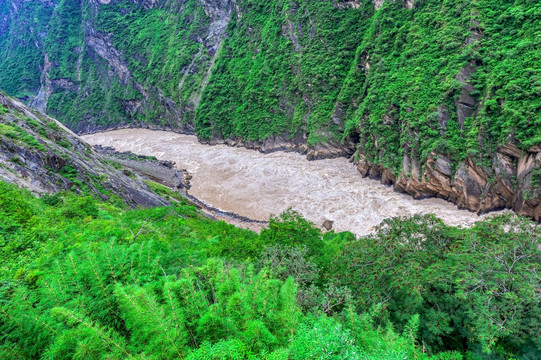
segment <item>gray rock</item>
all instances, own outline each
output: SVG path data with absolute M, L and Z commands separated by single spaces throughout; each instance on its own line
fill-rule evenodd
M 108 199 L 108 194 L 116 194 L 132 207 L 142 206 L 146 207 L 167 205 L 168 201 L 151 190 L 140 176 L 131 177 L 113 166 L 110 161 L 95 151 L 77 136 L 54 119 L 31 110 L 23 104 L 0 93 L 0 103 L 8 108 L 9 112 L 0 116 L 0 123 L 7 127 L 17 126 L 39 144 L 32 142 L 26 142 L 25 138 L 0 135 L 0 179 L 26 188 L 35 193 L 51 193 L 69 190 L 77 192 L 90 192 L 103 199 Z M 163 170 L 164 174 L 169 172 L 171 181 L 178 187 L 187 183 L 181 174 L 173 174 L 174 170 L 167 166 L 156 161 L 152 166 Z
M 385 184 L 393 184 L 395 190 L 407 193 L 416 198 L 439 197 L 453 202 L 462 208 L 481 213 L 506 208 L 511 209 L 520 214 L 533 218 L 537 221 L 541 221 L 541 188 L 538 183 L 541 176 L 541 153 L 521 150 L 513 144 L 505 144 L 496 152 L 491 167 L 486 167 L 476 164 L 470 157 L 459 164 L 453 178 L 452 166 L 448 157 L 433 153 L 429 156 L 423 173 L 416 176 L 421 167 L 416 152 L 409 153 L 409 147 L 406 147 L 403 163 L 403 170 L 407 169 L 414 163 L 416 169 L 409 173 L 405 171 L 397 177 L 389 170 L 368 162 L 362 153 L 358 154 L 357 168 L 362 176 L 378 180 Z
M 465 68 L 461 69 L 457 76 L 457 80 L 458 80 L 463 84 L 463 88 L 457 103 L 458 121 L 460 128 L 464 130 L 464 125 L 465 119 L 471 117 L 475 112 L 475 108 L 477 104 L 477 101 L 475 97 L 471 96 L 471 93 L 475 90 L 474 86 L 470 82 L 471 76 L 478 67 L 473 64 L 469 64 Z
M 322 227 L 328 231 L 332 230 L 333 228 L 333 226 L 334 222 L 330 220 L 325 220 L 323 224 L 322 223 Z

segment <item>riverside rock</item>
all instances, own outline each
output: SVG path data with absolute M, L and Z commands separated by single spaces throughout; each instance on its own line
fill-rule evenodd
M 411 161 L 405 157 L 403 171 L 397 178 L 391 171 L 369 163 L 364 156 L 360 156 L 357 167 L 362 176 L 377 180 L 388 185 L 393 185 L 396 190 L 407 193 L 416 198 L 439 197 L 455 203 L 461 208 L 480 213 L 504 209 L 511 209 L 522 215 L 530 217 L 539 222 L 541 217 L 541 151 L 531 152 L 527 150 L 521 150 L 513 144 L 504 144 L 496 152 L 491 164 L 477 164 L 473 159 L 469 158 L 455 166 L 454 172 L 450 158 L 435 153 L 431 154 L 426 162 L 425 171 L 419 176 L 414 176 L 406 171 L 411 167 Z M 381 176 L 386 172 L 387 176 Z
M 322 225 L 323 228 L 328 231 L 332 230 L 334 222 L 329 220 L 325 220 Z

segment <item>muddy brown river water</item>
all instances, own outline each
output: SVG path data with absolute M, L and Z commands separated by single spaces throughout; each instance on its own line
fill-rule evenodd
M 318 226 L 326 220 L 334 221 L 334 230 L 339 231 L 350 231 L 359 235 L 370 233 L 383 219 L 391 217 L 433 213 L 450 225 L 469 226 L 482 218 L 466 210 L 460 210 L 453 204 L 440 199 L 415 200 L 410 196 L 398 193 L 376 181 L 362 178 L 353 164 L 344 158 L 310 161 L 300 154 L 281 152 L 264 154 L 257 151 L 220 145 L 213 146 L 200 144 L 195 136 L 183 135 L 175 133 L 142 129 L 125 129 L 83 136 L 84 140 L 93 145 L 111 146 L 120 151 L 130 151 L 137 154 L 153 156 L 161 160 L 170 160 L 176 162 L 177 167 L 188 170 L 193 176 L 189 193 L 216 208 L 258 220 L 267 220 L 271 214 L 279 214 L 290 207 Z

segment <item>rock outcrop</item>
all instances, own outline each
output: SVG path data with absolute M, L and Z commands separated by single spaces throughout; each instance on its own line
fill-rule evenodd
M 191 175 L 185 170 L 180 170 L 175 167 L 175 163 L 170 161 L 157 160 L 156 158 L 138 155 L 128 152 L 118 152 L 114 149 L 110 147 L 104 147 L 97 145 L 93 148 L 107 159 L 119 164 L 144 177 L 170 188 L 186 194 L 190 187 Z M 129 170 L 124 172 L 130 174 Z
M 452 202 L 463 208 L 480 213 L 503 209 L 511 209 L 522 215 L 530 217 L 537 221 L 541 221 L 541 146 L 533 147 L 527 150 L 522 150 L 512 144 L 506 144 L 498 149 L 490 163 L 478 164 L 469 157 L 455 168 L 448 156 L 431 153 L 425 165 L 422 173 L 416 171 L 416 167 L 409 158 L 405 158 L 402 175 L 396 176 L 392 171 L 381 166 L 371 164 L 361 155 L 357 163 L 357 167 L 362 176 L 381 181 L 382 183 L 393 186 L 395 190 L 407 193 L 418 199 L 429 197 L 438 197 Z
M 130 207 L 142 206 L 147 207 L 167 205 L 168 201 L 151 190 L 138 175 L 125 173 L 121 164 L 117 162 L 109 161 L 77 136 L 54 119 L 30 109 L 21 103 L 0 93 L 0 180 L 16 184 L 38 194 L 71 191 L 93 194 L 105 200 L 114 195 L 120 196 Z M 186 180 L 182 177 L 179 182 Z
M 408 9 L 412 9 L 416 0 L 403 0 L 404 7 L 405 7 Z M 377 11 L 378 10 L 379 10 L 386 0 L 378 0 L 373 0 L 374 5 Z M 397 1 L 395 0 L 387 0 L 388 1 Z
M 298 133 L 292 137 L 288 134 L 280 135 L 275 135 L 271 134 L 268 138 L 262 141 L 245 141 L 241 139 L 233 137 L 225 139 L 219 137 L 215 137 L 209 140 L 200 139 L 200 142 L 211 145 L 223 144 L 235 147 L 244 147 L 250 149 L 259 151 L 263 153 L 270 153 L 278 151 L 295 152 L 306 155 L 309 160 L 314 160 L 343 157 L 349 157 L 355 153 L 356 147 L 355 141 L 350 136 L 343 141 L 329 141 L 322 143 L 317 143 L 313 145 L 308 145 L 306 137 L 302 133 Z
M 45 112 L 47 107 L 48 100 L 53 91 L 52 84 L 49 75 L 51 68 L 51 64 L 47 52 L 44 55 L 44 61 L 42 73 L 40 81 L 41 81 L 41 86 L 37 94 L 30 104 L 30 107 L 34 108 L 41 112 Z

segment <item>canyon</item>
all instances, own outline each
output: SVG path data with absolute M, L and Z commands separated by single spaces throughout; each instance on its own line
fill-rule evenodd
M 541 54 L 538 50 L 541 37 L 540 5 L 489 0 L 481 2 L 442 2 L 435 0 L 312 1 L 216 0 L 63 0 L 33 1 L 14 0 L 0 3 L 0 89 L 58 120 L 79 135 L 124 128 L 148 128 L 196 135 L 200 141 L 210 144 L 226 144 L 269 152 L 296 151 L 314 159 L 352 157 L 361 174 L 417 198 L 438 197 L 477 213 L 508 209 L 539 221 L 541 217 Z

